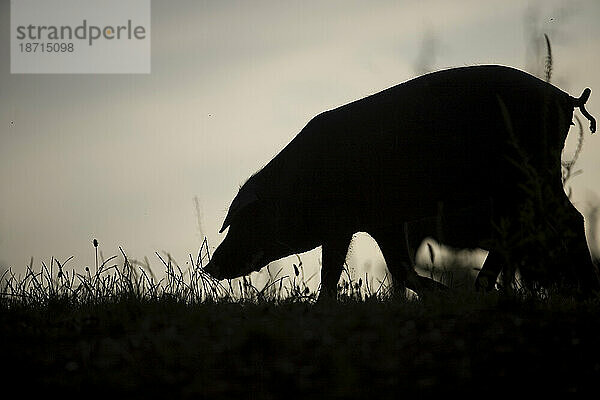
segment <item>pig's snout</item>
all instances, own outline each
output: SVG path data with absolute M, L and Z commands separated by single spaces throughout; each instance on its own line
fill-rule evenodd
M 223 265 L 219 263 L 215 263 L 214 258 L 205 266 L 204 271 L 214 278 L 220 280 L 227 279 L 231 279 L 246 275 L 254 271 L 258 271 L 262 266 L 268 262 L 265 259 L 265 251 L 261 250 L 249 257 L 250 260 L 244 263 L 234 263 L 238 267 L 234 268 L 227 264 Z
M 222 273 L 221 268 L 219 268 L 218 264 L 212 261 L 211 261 L 205 266 L 204 271 L 214 278 L 220 280 L 225 278 Z

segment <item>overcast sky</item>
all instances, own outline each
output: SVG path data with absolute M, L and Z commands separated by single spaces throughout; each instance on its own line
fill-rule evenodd
M 62 260 L 74 254 L 73 268 L 93 264 L 92 238 L 97 238 L 105 255 L 117 254 L 119 245 L 133 258 L 154 257 L 154 251 L 167 251 L 183 264 L 206 235 L 213 248 L 224 238 L 217 231 L 240 184 L 281 150 L 302 128 L 312 116 L 415 77 L 425 70 L 477 64 L 504 64 L 533 72 L 544 64 L 536 55 L 534 38 L 542 45 L 543 33 L 550 35 L 554 59 L 553 83 L 576 97 L 588 86 L 593 90 L 586 109 L 600 118 L 600 23 L 600 2 L 596 0 L 566 1 L 444 1 L 322 0 L 308 1 L 256 0 L 232 1 L 152 1 L 152 63 L 150 75 L 11 75 L 9 49 L 10 1 L 0 0 L 0 265 L 22 271 L 32 255 L 36 264 L 53 256 Z M 591 136 L 588 130 L 578 166 L 585 172 L 572 181 L 577 207 L 584 212 L 588 193 L 600 194 L 600 136 Z M 360 272 L 361 264 L 354 251 L 351 258 Z M 193 199 L 197 196 L 200 206 L 200 222 Z M 570 139 L 566 158 L 574 147 Z

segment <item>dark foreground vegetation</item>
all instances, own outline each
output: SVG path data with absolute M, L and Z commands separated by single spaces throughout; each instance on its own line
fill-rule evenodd
M 198 272 L 181 273 L 166 260 L 167 278 L 159 283 L 128 264 L 110 269 L 101 264 L 97 273 L 67 274 L 59 263 L 23 277 L 5 276 L 0 304 L 0 336 L 5 394 L 16 388 L 21 393 L 42 389 L 46 393 L 91 398 L 115 396 L 122 398 L 275 398 L 310 396 L 334 398 L 366 398 L 380 393 L 385 399 L 428 394 L 535 394 L 596 391 L 600 380 L 600 299 L 596 298 L 582 302 L 556 295 L 530 296 L 514 293 L 510 298 L 494 293 L 484 295 L 471 292 L 437 293 L 422 299 L 393 298 L 379 292 L 360 295 L 348 289 L 337 301 L 329 300 L 316 303 L 292 274 L 289 289 L 274 283 L 260 294 L 246 282 L 242 301 Z

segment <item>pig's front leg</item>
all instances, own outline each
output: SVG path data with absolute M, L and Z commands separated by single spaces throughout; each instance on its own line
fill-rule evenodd
M 319 299 L 326 297 L 333 297 L 335 300 L 337 293 L 337 285 L 339 281 L 350 243 L 352 238 L 352 234 L 348 234 L 323 241 L 322 248 L 322 258 L 321 281 Z

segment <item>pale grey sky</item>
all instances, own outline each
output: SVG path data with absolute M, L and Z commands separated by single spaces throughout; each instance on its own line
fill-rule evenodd
M 317 114 L 417 76 L 424 43 L 433 44 L 434 52 L 425 59 L 432 69 L 478 64 L 497 63 L 528 70 L 536 67 L 529 43 L 535 33 L 540 41 L 547 32 L 553 44 L 555 85 L 577 97 L 586 86 L 593 89 L 587 110 L 600 118 L 600 44 L 600 3 L 596 0 L 528 1 L 516 0 L 404 1 L 344 0 L 284 1 L 278 0 L 152 1 L 152 71 L 150 75 L 11 75 L 9 57 L 10 1 L 0 0 L 0 168 L 0 265 L 22 271 L 32 255 L 38 266 L 41 259 L 76 257 L 71 265 L 80 268 L 93 263 L 92 238 L 97 238 L 105 255 L 117 254 L 120 245 L 134 258 L 153 257 L 155 251 L 167 251 L 183 264 L 190 253 L 196 253 L 201 240 L 193 198 L 197 196 L 201 206 L 202 230 L 214 248 L 224 237 L 217 234 L 230 202 L 242 182 L 272 158 Z M 587 190 L 600 194 L 600 136 L 587 135 L 578 165 L 585 172 L 573 180 L 576 205 L 583 212 Z M 353 251 L 350 261 L 360 269 L 373 244 L 364 240 Z

